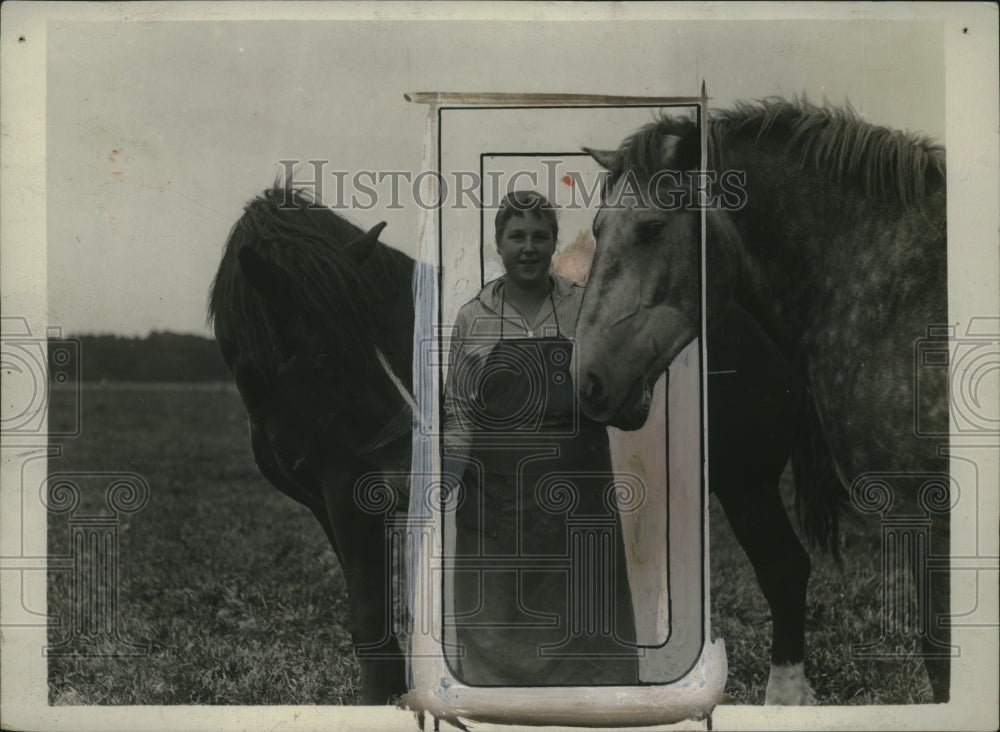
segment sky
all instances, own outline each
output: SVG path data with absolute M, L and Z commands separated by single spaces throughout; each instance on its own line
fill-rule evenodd
M 807 95 L 814 102 L 849 103 L 868 121 L 922 133 L 945 143 L 945 43 L 942 23 L 916 20 L 764 20 L 680 20 L 666 7 L 641 20 L 620 7 L 596 6 L 578 20 L 511 21 L 497 17 L 465 21 L 395 19 L 286 21 L 121 19 L 49 21 L 47 29 L 46 152 L 48 322 L 68 332 L 143 335 L 154 329 L 210 335 L 205 323 L 207 293 L 229 231 L 245 203 L 275 180 L 283 169 L 280 160 L 326 160 L 325 171 L 419 171 L 426 107 L 405 101 L 404 93 L 418 91 L 566 92 L 641 95 L 696 95 L 704 79 L 714 107 L 772 95 Z M 404 198 L 402 208 L 348 211 L 349 217 L 366 228 L 384 219 L 389 224 L 381 240 L 412 254 L 416 248 L 419 208 Z M 607 129 L 609 147 L 634 129 Z M 580 146 L 571 126 L 566 129 L 566 150 Z M 492 130 L 484 123 L 477 133 L 487 138 Z

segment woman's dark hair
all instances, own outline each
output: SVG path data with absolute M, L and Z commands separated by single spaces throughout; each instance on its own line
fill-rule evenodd
M 550 226 L 554 242 L 558 240 L 558 225 L 555 208 L 542 194 L 529 190 L 509 192 L 503 199 L 496 215 L 495 224 L 495 239 L 498 244 L 509 220 L 514 216 L 523 217 L 527 211 L 533 213 Z

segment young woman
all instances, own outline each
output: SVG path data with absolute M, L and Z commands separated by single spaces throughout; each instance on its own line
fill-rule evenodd
M 458 678 L 471 685 L 617 685 L 637 682 L 634 623 L 613 492 L 614 482 L 605 428 L 586 420 L 575 402 L 573 340 L 584 289 L 549 271 L 559 232 L 555 210 L 543 196 L 530 190 L 509 194 L 500 205 L 495 224 L 495 242 L 505 275 L 487 284 L 458 314 L 452 339 L 450 368 L 445 393 L 445 471 L 462 483 L 454 516 L 452 607 L 446 611 L 446 656 Z

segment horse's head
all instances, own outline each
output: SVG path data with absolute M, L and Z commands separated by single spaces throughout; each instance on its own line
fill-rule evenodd
M 690 120 L 667 120 L 650 125 L 626 140 L 617 151 L 587 151 L 610 172 L 602 205 L 593 225 L 597 246 L 577 329 L 580 376 L 579 388 L 582 407 L 591 418 L 625 429 L 641 428 L 648 414 L 652 385 L 673 359 L 701 331 L 702 287 L 701 212 L 691 182 L 699 180 L 690 173 L 700 167 L 700 132 Z M 713 282 L 708 304 L 722 297 L 732 278 L 722 277 Z M 710 215 L 709 231 L 725 229 L 731 235 L 731 224 L 720 214 Z
M 389 371 L 393 371 L 405 387 L 409 383 L 412 342 L 412 260 L 379 242 L 382 223 L 365 233 L 330 210 L 295 194 L 288 203 L 279 188 L 252 202 L 234 229 L 212 290 L 211 307 L 220 343 L 237 356 L 232 360 L 262 375 L 269 399 L 303 418 L 313 429 L 336 430 L 339 441 L 358 455 L 385 445 L 386 438 L 408 434 L 412 416 Z
M 325 322 L 325 315 L 332 315 L 323 306 L 331 303 L 319 302 L 302 291 L 306 283 L 296 283 L 294 276 L 283 264 L 268 258 L 251 247 L 243 247 L 238 254 L 239 266 L 245 280 L 270 309 L 274 331 L 273 347 L 279 359 L 279 372 L 289 371 L 294 364 L 300 375 L 305 375 L 304 367 L 317 374 L 328 373 L 334 365 L 331 356 L 361 344 L 347 342 L 354 324 Z M 377 239 L 378 233 L 385 226 L 383 222 L 345 247 L 345 253 L 352 251 L 367 251 Z M 358 263 L 349 255 L 337 265 L 339 281 L 344 279 L 344 269 L 353 267 Z M 322 268 L 317 268 L 315 275 L 322 278 Z M 362 292 L 356 292 L 355 297 L 363 297 Z

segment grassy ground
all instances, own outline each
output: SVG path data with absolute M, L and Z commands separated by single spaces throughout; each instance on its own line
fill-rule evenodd
M 343 619 L 347 611 L 339 567 L 322 531 L 310 514 L 269 486 L 258 474 L 249 451 L 245 415 L 236 394 L 228 390 L 136 387 L 85 391 L 83 436 L 66 442 L 64 457 L 51 463 L 50 470 L 81 472 L 99 470 L 133 471 L 145 476 L 150 486 L 150 501 L 143 509 L 122 519 L 120 531 L 120 634 L 127 640 L 149 642 L 148 656 L 136 658 L 57 657 L 49 660 L 51 703 L 142 704 L 350 704 L 356 700 L 357 671 Z M 70 616 L 68 572 L 50 572 L 50 608 L 64 617 Z M 86 496 L 80 511 L 102 509 L 107 480 L 80 477 Z M 68 529 L 64 516 L 50 519 L 50 552 L 61 553 L 67 550 Z M 65 634 L 60 628 L 51 630 L 51 643 Z
M 818 703 L 828 705 L 915 704 L 932 702 L 931 692 L 921 660 L 914 657 L 918 644 L 904 641 L 887 647 L 900 656 L 890 661 L 853 658 L 852 645 L 877 640 L 882 623 L 879 606 L 882 590 L 880 537 L 878 523 L 843 523 L 841 533 L 842 560 L 840 567 L 829 557 L 812 551 L 812 569 L 807 597 L 806 622 L 806 673 L 817 694 Z M 736 703 L 763 704 L 767 678 L 771 631 L 770 612 L 755 579 L 751 565 L 730 531 L 721 507 L 713 496 L 711 500 L 710 562 L 711 566 L 712 635 L 725 639 L 729 669 L 726 691 Z M 792 497 L 787 473 L 783 487 L 788 506 Z
M 107 512 L 103 502 L 109 479 L 88 472 L 132 471 L 148 480 L 151 499 L 141 511 L 121 517 L 119 528 L 119 641 L 94 646 L 72 638 L 61 650 L 72 654 L 48 659 L 51 704 L 351 704 L 357 701 L 358 673 L 344 624 L 346 605 L 340 568 L 318 525 L 308 512 L 270 487 L 257 472 L 250 453 L 243 409 L 234 391 L 223 387 L 139 386 L 86 389 L 83 395 L 83 433 L 64 442 L 64 456 L 50 462 L 50 471 L 72 473 L 85 494 L 76 514 Z M 814 557 L 807 622 L 809 657 L 806 669 L 823 704 L 892 704 L 930 701 L 929 690 L 920 662 L 911 658 L 893 662 L 852 661 L 851 644 L 877 638 L 880 621 L 875 601 L 880 591 L 877 525 L 848 526 L 844 535 L 845 565 L 839 570 L 825 557 Z M 712 632 L 726 640 L 729 669 L 728 691 L 738 703 L 762 704 L 770 634 L 769 614 L 749 565 L 712 500 Z M 50 630 L 50 644 L 66 639 L 72 613 L 70 573 L 53 569 L 49 581 L 49 607 L 62 621 Z M 49 546 L 52 556 L 69 552 L 68 515 L 50 517 Z M 50 419 L 67 421 L 68 393 L 54 393 Z M 144 656 L 116 658 L 109 653 L 131 650 L 125 640 L 147 645 Z

